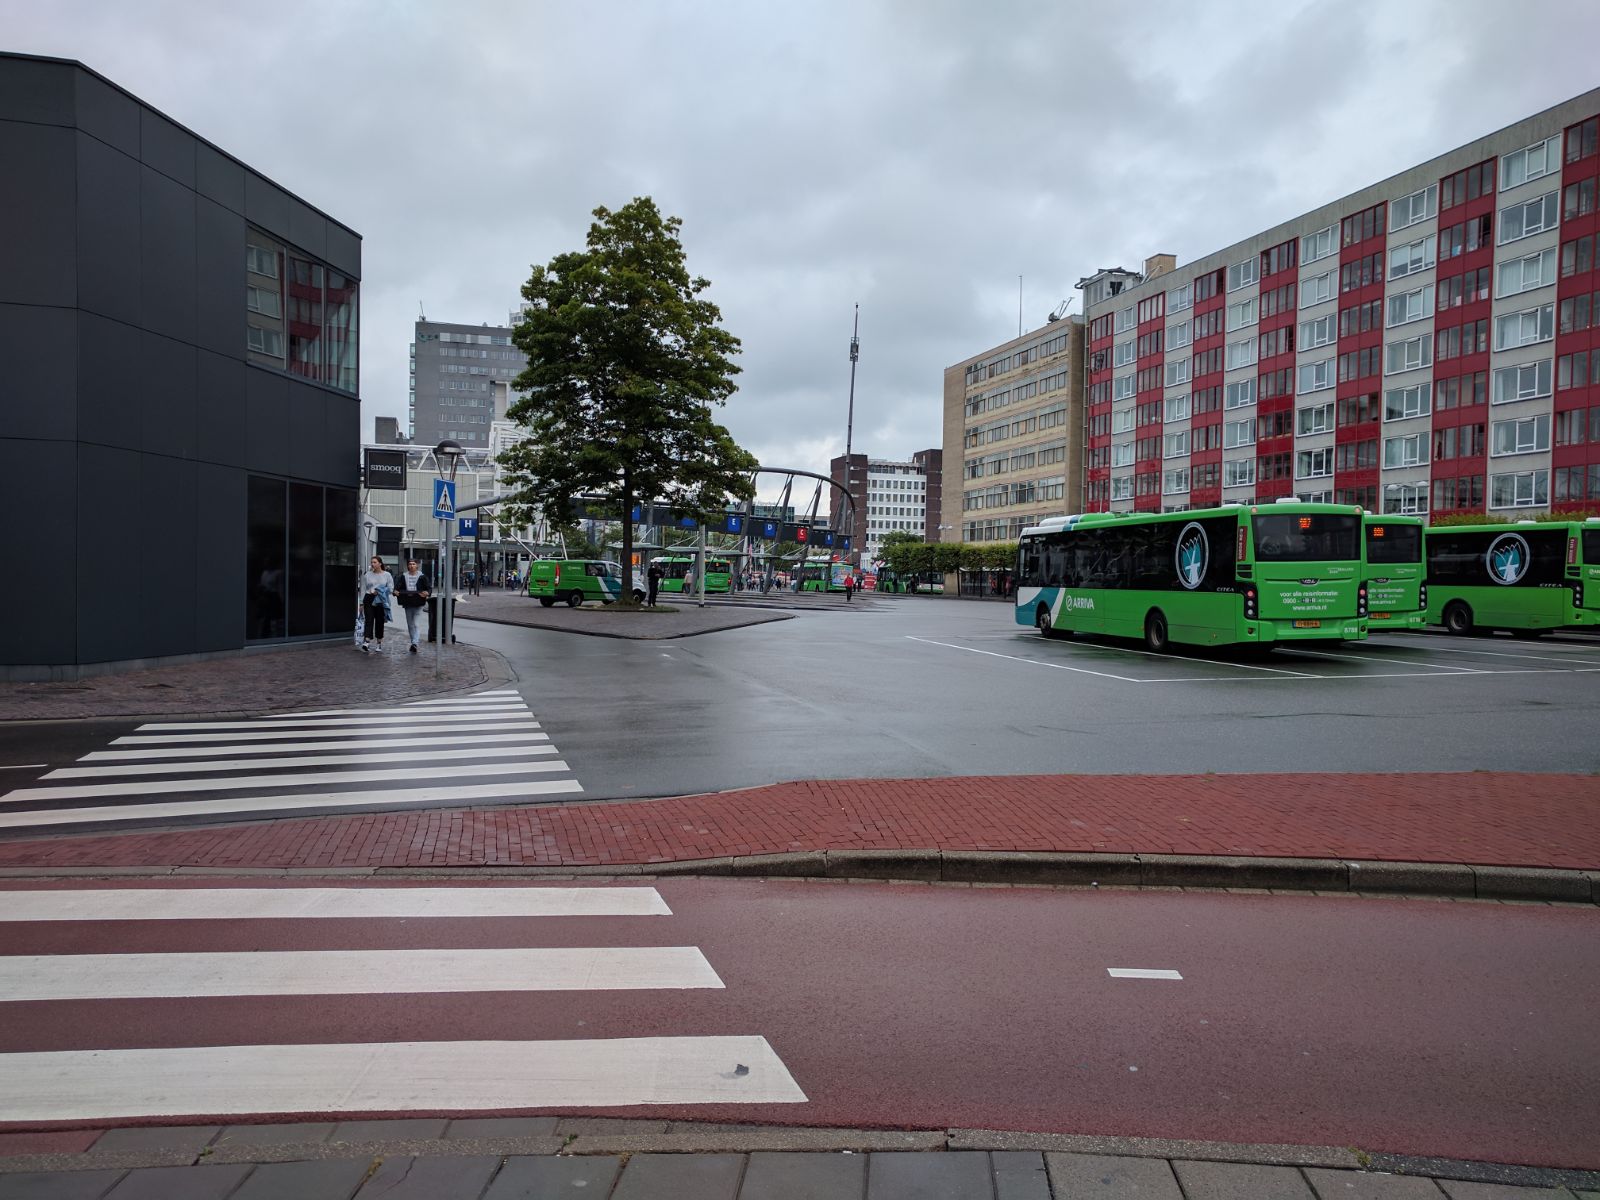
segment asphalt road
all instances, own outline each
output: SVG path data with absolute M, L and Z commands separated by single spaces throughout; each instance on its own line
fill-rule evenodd
M 686 794 L 807 778 L 898 777 L 991 774 L 1513 770 L 1580 772 L 1600 770 L 1600 639 L 1574 637 L 1523 643 L 1506 637 L 1456 639 L 1434 634 L 1387 634 L 1332 650 L 1153 656 L 1131 642 L 1048 640 L 1015 625 L 1007 605 L 904 597 L 855 611 L 803 613 L 791 621 L 664 643 L 600 639 L 463 621 L 462 637 L 506 654 L 519 675 L 518 688 L 593 798 Z
M 190 919 L 0 922 L 0 955 L 145 955 L 178 955 L 150 965 L 149 980 L 165 990 L 184 977 L 206 981 L 205 994 L 133 999 L 90 998 L 6 1002 L 0 1053 L 251 1045 L 288 1049 L 325 1044 L 644 1038 L 764 1038 L 805 1099 L 797 1103 L 672 1103 L 643 1110 L 621 1103 L 604 1114 L 842 1126 L 967 1127 L 1324 1145 L 1551 1166 L 1599 1168 L 1600 1035 L 1591 1000 L 1600 988 L 1600 916 L 1593 908 L 1302 896 L 968 888 L 788 881 L 684 879 L 655 884 L 671 914 L 656 916 L 342 917 L 336 901 L 310 919 L 205 919 L 206 903 Z M 542 990 L 532 977 L 490 992 L 408 991 L 404 980 L 354 995 L 215 994 L 218 971 L 194 961 L 206 953 L 314 952 L 334 966 L 351 950 L 693 946 L 721 984 L 635 990 Z M 470 1062 L 443 1061 L 418 1112 L 458 1111 L 480 1082 Z M 195 1117 L 248 1113 L 258 1094 L 247 1072 L 227 1081 L 229 1108 Z M 220 881 L 70 883 L 68 887 L 216 888 Z M 90 1102 L 129 1082 L 135 1105 L 154 1095 L 105 1068 Z M 7 986 L 35 987 L 54 970 L 49 958 Z M 531 1081 L 515 1092 L 517 1109 L 548 1107 Z M 1111 970 L 1175 972 L 1180 978 L 1116 977 Z M 5 1111 L 24 1115 L 29 1097 L 11 1095 Z M 389 881 L 383 888 L 422 890 L 436 885 Z M 96 996 L 101 976 L 74 976 Z

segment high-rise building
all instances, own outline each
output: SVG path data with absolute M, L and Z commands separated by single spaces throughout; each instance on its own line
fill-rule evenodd
M 1356 504 L 1388 513 L 1486 512 L 1496 516 L 1600 505 L 1600 281 L 1595 271 L 1600 133 L 1599 88 L 1183 266 L 1157 255 L 1139 272 L 1106 268 L 1082 280 L 1087 342 L 1087 510 L 1154 511 L 1291 496 Z
M 868 567 L 877 559 L 884 536 L 892 531 L 908 532 L 924 540 L 938 540 L 939 506 L 942 452 L 938 449 L 926 449 L 903 461 L 882 460 L 856 454 L 850 455 L 848 465 L 844 455 L 831 460 L 830 474 L 837 482 L 849 486 L 856 503 L 853 525 L 841 500 L 834 505 L 833 528 L 845 530 L 852 538 L 851 562 Z
M 954 503 L 942 507 L 940 520 L 931 523 L 940 540 L 978 542 L 1016 539 L 1024 528 L 1043 517 L 1077 509 L 1082 484 L 1083 372 L 1084 324 L 1077 316 L 1048 322 L 1042 327 L 944 369 L 944 457 L 960 467 L 961 505 L 958 523 Z
M 511 327 L 456 324 L 418 320 L 410 350 L 409 417 L 411 441 L 428 447 L 448 438 L 467 448 L 486 449 L 490 443 L 491 426 L 496 418 L 493 384 L 512 381 L 527 367 L 525 356 L 511 344 Z

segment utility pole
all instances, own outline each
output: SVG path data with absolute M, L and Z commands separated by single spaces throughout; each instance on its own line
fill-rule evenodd
M 849 351 L 850 370 L 849 393 L 847 416 L 847 434 L 845 460 L 845 488 L 847 493 L 853 496 L 853 469 L 851 457 L 853 434 L 853 402 L 856 367 L 859 356 L 859 302 L 855 306 L 853 330 Z M 847 507 L 841 504 L 838 510 L 841 521 Z M 850 535 L 856 533 L 852 528 Z M 837 521 L 835 527 L 837 532 Z

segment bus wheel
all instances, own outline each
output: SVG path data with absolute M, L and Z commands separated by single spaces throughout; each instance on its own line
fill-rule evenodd
M 1050 611 L 1047 605 L 1041 604 L 1036 609 L 1035 625 L 1043 636 L 1047 638 L 1055 637 L 1056 633 L 1052 624 Z
M 1148 615 L 1145 624 L 1145 645 L 1151 652 L 1164 653 L 1169 647 L 1169 632 L 1166 618 L 1158 609 Z
M 1442 624 L 1449 633 L 1458 636 L 1469 636 L 1473 630 L 1473 614 L 1471 609 L 1465 602 L 1457 600 L 1449 604 L 1442 615 Z
M 574 590 L 567 595 L 566 601 L 569 607 L 577 607 L 581 605 L 583 601 L 582 591 Z

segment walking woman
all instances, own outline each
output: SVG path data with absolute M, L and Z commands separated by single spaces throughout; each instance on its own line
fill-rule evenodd
M 374 649 L 372 642 L 376 641 L 375 652 L 382 653 L 385 620 L 390 620 L 389 601 L 394 589 L 394 580 L 379 556 L 374 555 L 363 578 L 363 608 L 364 626 L 362 648 L 364 653 Z

